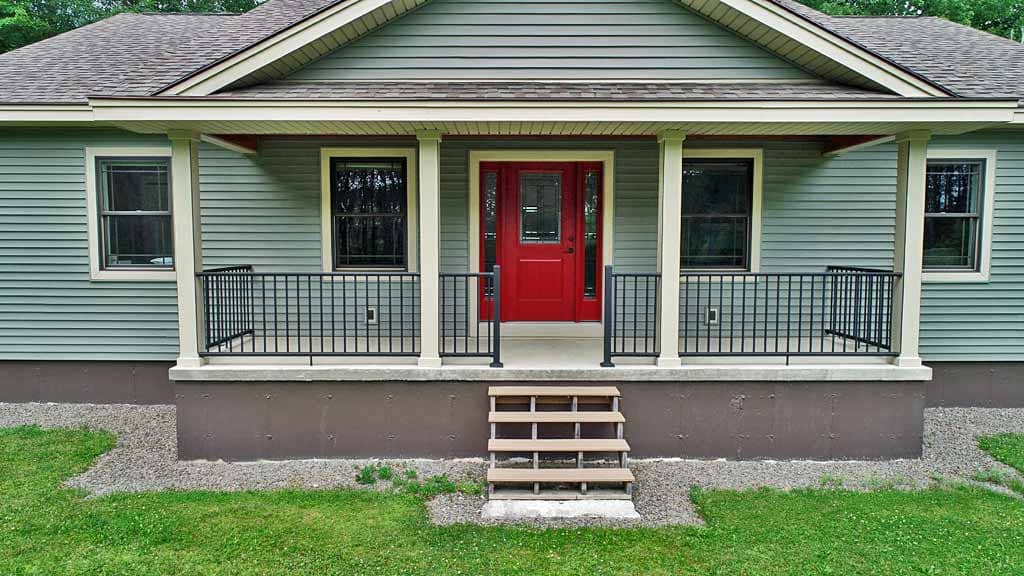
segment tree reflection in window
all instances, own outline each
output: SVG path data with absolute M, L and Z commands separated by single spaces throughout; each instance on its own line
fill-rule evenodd
M 407 184 L 406 163 L 404 158 L 333 158 L 332 162 L 331 203 L 334 261 L 335 268 L 365 267 L 402 268 L 407 267 Z

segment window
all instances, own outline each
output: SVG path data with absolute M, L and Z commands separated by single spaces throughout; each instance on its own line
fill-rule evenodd
M 923 268 L 931 280 L 950 279 L 970 279 L 974 276 L 987 276 L 987 253 L 990 235 L 989 226 L 992 195 L 988 189 L 992 180 L 991 165 L 995 160 L 985 153 L 973 154 L 965 150 L 962 156 L 955 156 L 953 152 L 940 150 L 930 154 L 926 175 Z
M 90 277 L 95 280 L 173 280 L 174 258 L 170 152 L 168 148 L 143 148 L 90 148 L 86 150 L 87 172 L 87 201 L 90 254 Z
M 323 193 L 324 267 L 326 271 L 357 269 L 412 270 L 415 253 L 414 209 L 415 205 L 415 149 L 346 149 L 322 149 Z
M 686 158 L 683 164 L 683 208 L 681 238 L 681 267 L 685 269 L 723 269 L 746 270 L 751 267 L 751 246 L 754 199 L 754 160 L 746 158 Z
M 520 242 L 524 244 L 557 244 L 561 242 L 562 200 L 561 173 L 523 172 L 520 176 Z

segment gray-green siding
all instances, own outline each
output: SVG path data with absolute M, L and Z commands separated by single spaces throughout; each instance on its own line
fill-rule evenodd
M 158 139 L 111 131 L 65 131 L 25 130 L 0 136 L 0 359 L 172 359 L 178 346 L 173 283 L 90 282 L 86 232 L 84 147 L 162 142 Z M 765 142 L 765 180 L 761 268 L 766 271 L 818 271 L 830 264 L 891 266 L 894 221 L 895 147 L 882 146 L 836 158 L 823 158 L 816 143 Z M 257 157 L 247 157 L 205 144 L 200 152 L 205 265 L 254 264 L 258 271 L 315 271 L 320 269 L 320 211 L 319 147 L 346 144 L 342 139 L 264 138 Z M 936 139 L 934 147 L 998 148 L 996 214 L 994 223 L 992 277 L 989 284 L 925 285 L 922 351 L 927 360 L 1021 360 L 1024 354 L 1024 146 L 1015 134 L 993 132 L 954 139 Z M 468 268 L 468 153 L 470 149 L 584 148 L 616 150 L 614 263 L 622 271 L 654 270 L 656 243 L 657 145 L 652 141 L 517 141 L 449 140 L 442 144 L 442 268 L 451 272 Z
M 567 79 L 694 80 L 807 80 L 813 76 L 669 0 L 622 0 L 535 2 L 519 0 L 490 0 L 478 2 L 435 0 L 389 25 L 339 49 L 289 76 L 293 80 L 493 79 Z

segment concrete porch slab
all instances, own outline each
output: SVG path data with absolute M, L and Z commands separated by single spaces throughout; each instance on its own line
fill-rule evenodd
M 630 519 L 641 518 L 632 501 L 625 500 L 491 500 L 484 505 L 482 512 L 483 518 L 489 520 L 523 520 L 579 518 Z

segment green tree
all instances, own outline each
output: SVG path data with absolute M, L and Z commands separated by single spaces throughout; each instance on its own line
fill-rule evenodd
M 940 17 L 999 35 L 1019 40 L 1024 32 L 1024 0 L 798 0 L 804 4 L 831 15 L 908 16 L 920 15 Z
M 261 0 L 0 0 L 0 53 L 15 49 L 122 12 L 168 12 L 172 13 L 199 12 L 244 12 L 256 6 Z

